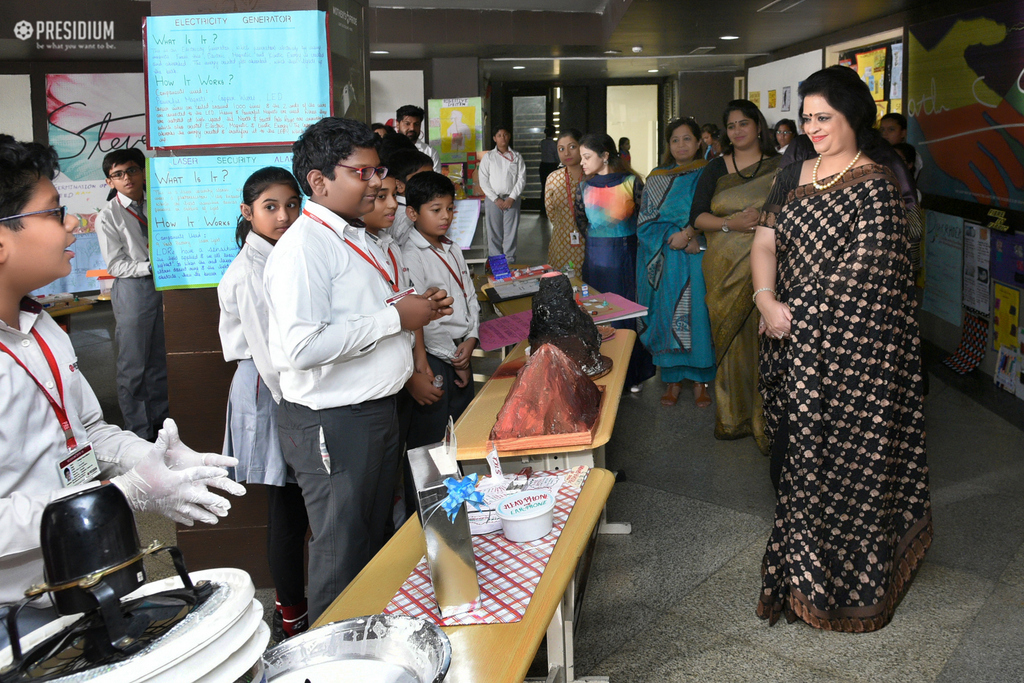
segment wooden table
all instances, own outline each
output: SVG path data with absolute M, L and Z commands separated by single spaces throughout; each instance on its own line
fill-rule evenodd
M 499 316 L 505 316 L 527 311 L 532 309 L 532 295 L 492 304 Z M 574 277 L 569 280 L 574 287 L 580 287 L 583 283 L 579 277 Z M 493 289 L 495 283 L 489 282 L 480 288 L 486 297 L 486 290 Z M 589 290 L 592 295 L 601 293 L 593 289 Z
M 548 681 L 577 681 L 574 675 L 572 629 L 575 607 L 575 569 L 593 535 L 614 482 L 614 476 L 605 469 L 592 469 L 559 538 L 523 619 L 515 623 L 442 627 L 452 644 L 451 666 L 444 683 L 517 683 L 523 681 L 546 633 L 549 668 Z M 425 541 L 418 518 L 413 516 L 347 587 L 313 626 L 382 612 L 425 553 Z M 590 678 L 582 680 L 608 680 Z

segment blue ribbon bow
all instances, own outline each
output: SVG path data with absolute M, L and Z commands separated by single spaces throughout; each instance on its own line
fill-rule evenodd
M 448 490 L 448 496 L 438 504 L 446 511 L 449 521 L 453 523 L 464 501 L 471 504 L 479 510 L 484 502 L 483 494 L 475 489 L 479 475 L 475 473 L 467 476 L 460 480 L 449 477 L 445 479 L 444 483 Z

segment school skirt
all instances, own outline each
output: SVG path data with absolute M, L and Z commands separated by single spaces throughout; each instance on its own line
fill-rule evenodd
M 248 359 L 239 361 L 231 384 L 227 409 L 225 438 L 223 451 L 224 455 L 237 458 L 239 462 L 232 475 L 235 481 L 284 487 L 285 482 L 295 482 L 294 476 L 290 476 L 280 448 L 277 423 L 277 406 L 270 391 L 260 377 L 253 360 Z

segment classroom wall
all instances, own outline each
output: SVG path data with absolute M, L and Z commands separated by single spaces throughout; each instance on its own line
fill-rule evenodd
M 722 128 L 721 116 L 726 104 L 733 99 L 733 80 L 738 72 L 729 71 L 725 72 L 678 72 L 678 112 L 680 117 L 692 117 L 701 125 L 712 123 Z
M 807 76 L 823 68 L 823 50 L 819 49 L 751 68 L 747 71 L 747 81 L 748 99 L 757 99 L 761 110 L 770 126 L 774 126 L 777 121 L 784 118 L 796 120 L 799 128 L 799 107 L 798 86 Z M 784 88 L 790 88 L 789 111 L 783 111 Z M 769 93 L 775 91 L 774 106 L 770 106 L 771 103 Z
M 371 101 L 371 122 L 386 122 L 394 117 L 398 108 L 407 104 L 413 104 L 426 108 L 426 99 L 424 87 L 424 72 L 420 70 L 371 70 L 370 75 Z

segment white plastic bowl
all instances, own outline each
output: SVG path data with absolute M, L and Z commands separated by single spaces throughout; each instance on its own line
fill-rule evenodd
M 552 530 L 555 498 L 548 490 L 531 490 L 520 492 L 507 496 L 499 501 L 496 510 L 502 521 L 503 533 L 508 540 L 519 543 L 537 540 L 547 535 Z

